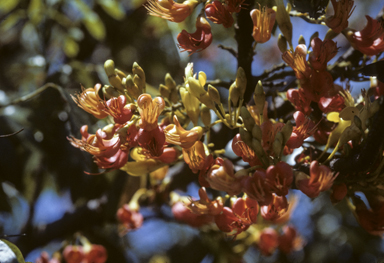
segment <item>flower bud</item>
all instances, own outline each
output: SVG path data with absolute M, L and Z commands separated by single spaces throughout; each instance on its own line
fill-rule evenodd
M 168 72 L 165 77 L 165 87 L 166 85 L 169 90 L 173 90 L 176 89 L 176 83 L 173 79 L 171 75 Z
M 217 104 L 221 104 L 220 97 L 220 95 L 217 89 L 211 85 L 209 83 L 208 88 L 208 92 L 210 99 L 211 99 Z
M 284 4 L 283 0 L 277 0 L 276 16 L 276 20 L 280 29 L 282 33 L 285 37 L 290 45 L 291 47 L 292 45 L 292 24 L 290 20 L 289 14 L 284 6 Z M 289 4 L 288 7 L 289 9 Z
M 255 88 L 254 94 L 253 96 L 255 104 L 257 109 L 261 116 L 262 114 L 263 116 L 263 110 L 265 102 L 265 94 L 263 89 L 262 82 L 259 80 Z
M 106 99 L 109 99 L 113 97 L 118 97 L 120 94 L 117 89 L 109 85 L 104 85 L 102 89 L 102 91 Z
M 285 37 L 281 34 L 279 34 L 278 39 L 278 46 L 281 52 L 283 53 L 287 51 L 288 50 L 287 45 L 287 41 Z
M 252 129 L 252 136 L 253 138 L 258 140 L 261 141 L 262 139 L 262 131 L 260 127 L 260 126 L 255 124 Z
M 159 85 L 159 89 L 160 95 L 164 98 L 169 98 L 169 97 L 171 93 L 171 92 L 168 87 L 162 84 Z
M 340 35 L 331 29 L 329 29 L 326 34 L 324 38 L 324 42 L 326 40 L 331 40 L 337 36 Z
M 281 132 L 283 136 L 283 146 L 285 145 L 288 140 L 291 136 L 293 130 L 293 126 L 291 122 L 289 121 L 287 121 L 287 122 L 283 127 L 281 131 Z
M 133 64 L 132 71 L 133 75 L 134 73 L 133 81 L 140 91 L 141 93 L 145 90 L 146 82 L 145 74 L 142 68 L 135 62 Z
M 298 42 L 298 44 L 302 44 L 306 45 L 305 39 L 304 39 L 303 35 L 300 35 Z
M 272 148 L 275 154 L 275 156 L 279 157 L 283 148 L 283 136 L 281 132 L 279 132 L 275 135 L 275 139 L 272 145 Z
M 104 64 L 104 68 L 109 80 L 110 84 L 120 91 L 123 92 L 124 92 L 124 86 L 120 77 L 116 74 L 114 66 L 114 62 L 111 60 L 107 60 Z
M 138 99 L 138 98 L 142 93 L 139 89 L 135 84 L 131 75 L 129 75 L 125 78 L 124 78 L 122 82 L 126 89 L 129 95 L 133 97 L 134 99 Z
M 204 125 L 204 126 L 208 127 L 211 123 L 211 117 L 210 110 L 207 106 L 203 104 L 201 107 L 200 114 L 201 119 Z
M 239 132 L 240 134 L 241 140 L 247 144 L 247 145 L 251 147 L 252 145 L 252 137 L 251 133 L 247 131 L 243 128 L 239 128 Z
M 319 34 L 317 31 L 311 35 L 310 39 L 310 43 L 312 43 L 312 40 L 316 38 L 318 38 Z
M 253 118 L 245 106 L 242 106 L 240 112 L 241 118 L 242 116 L 243 123 L 248 132 L 252 132 L 253 127 L 255 124 L 255 122 Z

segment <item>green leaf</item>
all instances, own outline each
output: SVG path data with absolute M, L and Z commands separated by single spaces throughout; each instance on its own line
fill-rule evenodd
M 0 2 L 0 14 L 5 14 L 11 11 L 12 10 L 19 4 L 20 0 L 5 0 L 1 1 Z
M 28 8 L 28 15 L 30 19 L 31 22 L 35 25 L 39 24 L 39 23 L 42 19 L 44 17 L 45 7 L 42 1 L 43 0 L 31 0 L 31 1 Z
M 91 35 L 96 39 L 100 41 L 104 39 L 105 37 L 105 28 L 99 16 L 95 12 L 90 9 L 90 7 L 80 0 L 76 0 L 75 2 L 78 8 L 83 14 L 83 16 L 82 21 L 85 26 Z
M 3 187 L 1 187 L 1 180 L 0 182 L 0 211 L 12 212 L 12 208 L 9 203 L 7 196 L 4 191 Z
M 0 22 L 0 32 L 4 32 L 10 29 L 14 26 L 22 19 L 26 17 L 26 15 L 25 10 L 17 10 L 6 17 L 6 20 L 5 18 L 1 24 Z
M 4 239 L 0 239 L 0 241 L 4 242 L 14 253 L 16 256 L 17 262 L 20 263 L 26 263 L 23 256 L 21 252 L 18 248 L 17 246 L 10 242 Z
M 63 49 L 65 53 L 68 57 L 74 57 L 78 54 L 79 50 L 79 48 L 78 43 L 71 38 L 72 37 L 67 37 L 65 40 L 64 45 L 64 49 Z
M 117 1 L 105 0 L 98 0 L 98 4 L 103 8 L 106 13 L 107 13 L 112 17 L 117 20 L 122 20 L 125 16 L 124 10 L 122 5 L 121 3 Z
M 87 16 L 83 21 L 84 24 L 91 35 L 96 39 L 100 41 L 104 39 L 105 37 L 105 29 L 104 25 L 98 15 L 94 12 L 90 12 Z

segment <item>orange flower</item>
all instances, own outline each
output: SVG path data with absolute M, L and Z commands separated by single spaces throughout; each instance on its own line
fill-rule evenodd
M 216 190 L 223 191 L 227 192 L 230 195 L 236 195 L 240 193 L 242 187 L 241 183 L 241 179 L 234 176 L 234 170 L 232 162 L 228 159 L 224 160 L 222 158 L 218 157 L 215 161 L 214 165 L 212 165 L 205 177 L 206 181 L 209 183 L 210 187 Z
M 191 200 L 191 203 L 187 206 L 189 210 L 196 214 L 203 215 L 201 214 L 212 215 L 216 215 L 220 213 L 223 209 L 223 201 L 221 197 L 218 197 L 216 200 L 212 201 L 209 199 L 205 188 L 203 187 L 199 189 L 199 192 L 200 200 L 196 201 Z
M 285 214 L 288 210 L 289 205 L 287 200 L 285 196 L 279 196 L 275 194 L 273 194 L 273 198 L 271 203 L 267 206 L 263 206 L 260 208 L 260 212 L 262 216 L 265 220 L 271 221 L 273 222 L 278 219 Z
M 306 195 L 311 198 L 317 197 L 320 193 L 327 190 L 331 188 L 336 177 L 332 172 L 330 168 L 324 165 L 319 165 L 318 161 L 312 161 L 310 167 L 310 177 L 304 174 L 305 173 L 300 173 L 296 178 L 296 184 L 298 188 Z
M 206 155 L 205 153 L 204 144 L 200 141 L 196 141 L 194 145 L 192 147 L 188 148 L 183 148 L 183 156 L 185 161 L 189 166 L 193 173 L 197 173 L 198 171 L 203 169 L 205 162 Z
M 115 123 L 123 124 L 130 120 L 135 111 L 135 106 L 132 104 L 126 104 L 126 97 L 122 95 L 121 94 L 118 98 L 114 97 L 108 100 L 104 105 L 105 108 L 104 111 L 105 112 L 114 118 Z
M 282 161 L 279 161 L 275 166 L 273 165 L 269 166 L 266 172 L 266 182 L 271 190 L 271 192 L 275 193 L 280 196 L 284 196 L 288 194 L 288 190 L 293 181 L 293 172 L 291 166 L 286 163 Z
M 253 31 L 252 35 L 254 39 L 257 43 L 263 43 L 267 42 L 270 38 L 271 36 L 271 32 L 275 22 L 276 12 L 272 9 L 264 7 L 260 9 L 262 10 L 254 9 L 253 9 L 250 13 L 253 23 Z
M 164 130 L 167 144 L 168 143 L 181 146 L 183 148 L 188 148 L 192 147 L 195 143 L 197 141 L 202 137 L 203 133 L 203 129 L 199 126 L 194 127 L 190 131 L 186 131 L 180 124 L 178 120 L 176 114 L 173 118 L 175 124 L 171 124 L 167 126 Z
M 241 157 L 244 162 L 248 162 L 251 166 L 261 165 L 260 161 L 257 157 L 254 152 L 241 138 L 240 133 L 236 134 L 232 141 L 232 149 L 235 154 L 240 157 Z
M 231 27 L 234 21 L 232 16 L 231 14 L 224 5 L 219 1 L 216 0 L 211 3 L 206 5 L 205 8 L 205 12 L 208 19 L 217 24 L 223 24 L 224 27 L 227 28 Z
M 203 50 L 211 44 L 212 40 L 211 26 L 208 22 L 203 16 L 199 15 L 196 21 L 196 31 L 193 33 L 189 33 L 185 30 L 178 34 L 177 38 L 179 45 L 178 43 L 179 48 L 183 51 L 187 51 L 192 54 Z
M 311 42 L 311 46 L 313 51 L 309 56 L 309 61 L 312 67 L 316 70 L 326 70 L 327 64 L 328 60 L 329 61 L 336 55 L 337 51 L 337 47 L 335 42 L 331 40 L 327 40 L 323 41 L 319 38 L 315 37 Z
M 80 131 L 82 135 L 82 139 L 80 140 L 73 137 L 67 137 L 73 146 L 94 155 L 95 162 L 100 168 L 105 169 L 117 169 L 123 166 L 128 160 L 128 152 L 129 148 L 125 145 L 123 145 L 118 134 L 115 134 L 115 127 L 110 131 L 97 130 L 96 134 L 88 134 L 88 125 L 83 125 Z
M 299 148 L 303 143 L 305 139 L 312 135 L 315 131 L 317 127 L 314 123 L 301 112 L 300 111 L 296 111 L 293 115 L 296 123 L 296 125 L 293 130 L 291 136 L 288 140 L 286 144 L 287 147 L 292 149 Z
M 140 124 L 140 128 L 144 129 L 145 130 L 150 131 L 154 129 L 158 126 L 158 119 L 165 106 L 165 104 L 164 100 L 160 97 L 156 97 L 156 98 L 152 100 L 151 96 L 148 94 L 141 94 L 138 99 L 137 101 L 139 112 L 141 116 Z
M 334 15 L 326 19 L 326 25 L 334 31 L 335 33 L 339 33 L 344 29 L 348 27 L 348 19 L 351 15 L 355 8 L 353 5 L 354 5 L 354 1 L 352 0 L 341 0 L 337 1 L 335 0 L 331 0 L 334 10 Z
M 260 235 L 258 246 L 262 255 L 267 256 L 271 256 L 279 245 L 278 240 L 278 234 L 276 230 L 270 227 L 263 229 Z
M 296 47 L 294 54 L 292 51 L 288 50 L 287 51 L 283 53 L 282 58 L 295 72 L 296 77 L 299 79 L 308 79 L 311 74 L 311 69 L 308 64 L 306 60 L 307 51 L 307 47 L 303 44 L 301 44 Z
M 273 201 L 272 193 L 270 192 L 270 188 L 266 182 L 266 174 L 264 170 L 258 170 L 253 173 L 252 177 L 244 176 L 241 181 L 242 187 L 242 191 L 243 191 L 251 198 L 257 201 L 258 201 L 259 205 L 263 206 L 268 205 Z
M 378 54 L 384 51 L 384 30 L 382 27 L 380 22 L 374 19 L 369 16 L 366 16 L 368 22 L 364 29 L 360 31 L 352 32 L 348 32 L 347 37 L 353 47 L 363 53 L 369 56 L 373 56 Z
M 162 18 L 168 20 L 172 22 L 176 22 L 178 23 L 184 21 L 192 12 L 196 6 L 200 2 L 193 0 L 188 0 L 181 3 L 177 3 L 172 0 L 148 0 L 147 4 L 143 5 L 148 10 L 148 14 L 154 16 Z
M 95 88 L 90 88 L 84 89 L 84 87 L 82 87 L 82 92 L 79 94 L 75 94 L 75 96 L 71 95 L 71 97 L 78 106 L 87 112 L 90 113 L 99 119 L 103 119 L 109 115 L 104 111 L 105 107 L 103 101 L 99 96 L 99 92 L 102 87 L 101 84 L 97 84 L 93 87 Z

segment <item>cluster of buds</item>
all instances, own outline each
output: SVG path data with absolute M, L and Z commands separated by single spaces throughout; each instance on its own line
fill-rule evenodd
M 39 258 L 36 259 L 36 263 L 57 263 L 62 262 L 62 257 L 66 263 L 102 263 L 106 262 L 108 257 L 107 252 L 104 246 L 90 243 L 88 239 L 83 236 L 80 236 L 79 239 L 82 245 L 67 245 L 62 251 L 62 253 L 58 252 L 54 253 L 50 260 L 47 252 L 42 252 Z

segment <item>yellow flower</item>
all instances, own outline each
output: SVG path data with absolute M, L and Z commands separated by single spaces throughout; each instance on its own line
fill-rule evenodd
M 105 107 L 103 101 L 99 96 L 98 94 L 101 88 L 102 88 L 101 84 L 97 84 L 93 87 L 95 88 L 90 88 L 84 89 L 84 87 L 82 87 L 82 92 L 77 94 L 74 95 L 76 96 L 71 95 L 71 97 L 78 106 L 87 112 L 90 113 L 96 117 L 96 118 L 101 119 L 102 119 L 109 115 L 104 111 Z
M 175 124 L 171 124 L 167 126 L 164 130 L 167 144 L 168 143 L 181 146 L 183 148 L 188 148 L 192 147 L 195 143 L 197 141 L 202 137 L 203 133 L 203 129 L 199 126 L 194 127 L 190 131 L 186 131 L 180 124 L 176 116 L 175 115 L 173 119 Z
M 253 31 L 252 35 L 254 39 L 257 43 L 263 43 L 267 42 L 270 38 L 271 36 L 271 32 L 274 25 L 276 16 L 276 12 L 272 9 L 264 7 L 260 9 L 262 10 L 254 9 L 252 10 L 250 14 L 253 22 Z
M 165 106 L 165 104 L 164 100 L 160 97 L 156 97 L 156 98 L 152 100 L 151 96 L 148 94 L 143 94 L 141 95 L 140 95 L 137 101 L 139 112 L 141 116 L 140 125 L 141 128 L 147 131 L 150 131 L 154 129 L 158 126 L 158 119 Z
M 192 12 L 196 6 L 199 2 L 195 0 L 188 0 L 181 3 L 177 3 L 172 0 L 148 0 L 147 4 L 143 6 L 148 10 L 148 14 L 154 16 L 162 18 L 168 20 L 172 22 L 176 22 L 178 23 L 184 21 Z

